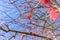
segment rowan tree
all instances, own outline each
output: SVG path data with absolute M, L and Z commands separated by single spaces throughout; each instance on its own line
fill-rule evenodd
M 60 0 L 0 0 L 0 40 L 60 40 L 60 2 L 59 4 Z

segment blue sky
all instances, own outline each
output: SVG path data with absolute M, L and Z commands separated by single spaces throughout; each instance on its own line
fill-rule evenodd
M 2 26 L 3 25 L 4 27 L 3 28 L 7 28 L 3 24 L 9 22 L 11 20 L 11 18 L 14 18 L 12 19 L 12 23 L 10 23 L 8 25 L 10 30 L 11 29 L 11 30 L 24 31 L 26 32 L 28 29 L 27 30 L 21 26 L 21 24 L 25 24 L 26 26 L 29 25 L 27 24 L 28 23 L 28 20 L 22 19 L 19 20 L 18 18 L 15 17 L 20 16 L 20 14 L 24 13 L 24 12 L 29 11 L 30 8 L 30 6 L 28 5 L 28 8 L 26 8 L 26 10 L 24 9 L 24 4 L 23 4 L 25 1 L 24 0 L 18 0 L 18 1 L 16 0 L 15 1 L 17 1 L 17 2 L 13 3 L 13 4 L 10 4 L 9 0 L 0 0 L 0 19 L 2 19 L 2 20 L 0 20 L 0 25 Z M 0 34 L 2 34 L 7 37 L 2 37 L 2 36 L 0 36 L 0 40 L 3 40 L 4 38 L 6 40 L 9 40 L 5 38 L 9 38 L 13 36 L 14 32 L 9 32 L 7 33 L 1 30 L 0 30 Z M 20 40 L 21 34 L 18 33 L 18 32 L 16 36 L 15 39 L 14 39 L 14 37 L 11 40 Z M 24 40 L 32 40 L 32 37 L 28 35 L 28 36 L 24 37 Z M 19 23 L 16 26 L 15 21 L 13 21 L 15 19 L 16 21 L 19 21 Z M 21 8 L 19 9 L 19 11 L 17 10 L 18 8 L 15 8 L 18 7 L 19 5 L 21 5 Z M 60 23 L 60 18 L 59 19 L 57 19 L 57 21 L 55 23 L 57 23 L 57 22 Z M 40 40 L 40 38 L 35 38 L 36 40 Z M 40 10 L 43 10 L 43 9 L 40 9 Z M 8 17 L 8 15 L 11 17 Z M 28 28 L 28 27 L 30 28 L 29 26 L 27 27 Z M 37 9 L 36 11 L 38 11 Z M 29 0 L 26 1 L 29 1 Z M 60 0 L 57 0 L 60 1 Z M 31 5 L 34 6 L 34 5 Z M 60 4 L 60 2 L 59 3 Z M 14 5 L 16 5 L 14 6 Z M 15 7 L 15 6 L 17 6 Z M 34 30 L 35 31 L 35 30 Z M 58 31 L 57 31 L 58 32 Z M 59 32 L 60 33 L 60 32 Z

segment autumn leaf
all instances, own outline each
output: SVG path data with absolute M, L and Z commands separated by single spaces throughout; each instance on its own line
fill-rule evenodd
M 50 2 L 50 0 L 42 0 L 44 4 L 46 4 Z
M 40 2 L 46 4 L 50 2 L 50 0 L 38 0 L 39 2 L 40 4 Z
M 51 20 L 55 21 L 56 19 L 57 21 L 58 15 L 58 14 L 56 10 L 55 9 L 51 9 L 53 10 L 50 10 L 50 14 L 49 15 Z
M 44 28 L 42 31 L 42 32 L 46 33 L 47 32 Z
M 31 19 L 33 15 L 32 11 L 34 10 L 31 8 L 28 16 L 29 21 Z
M 29 21 L 31 19 L 31 15 L 29 15 L 28 17 Z
M 51 34 L 53 32 L 51 31 L 47 31 L 47 34 Z

